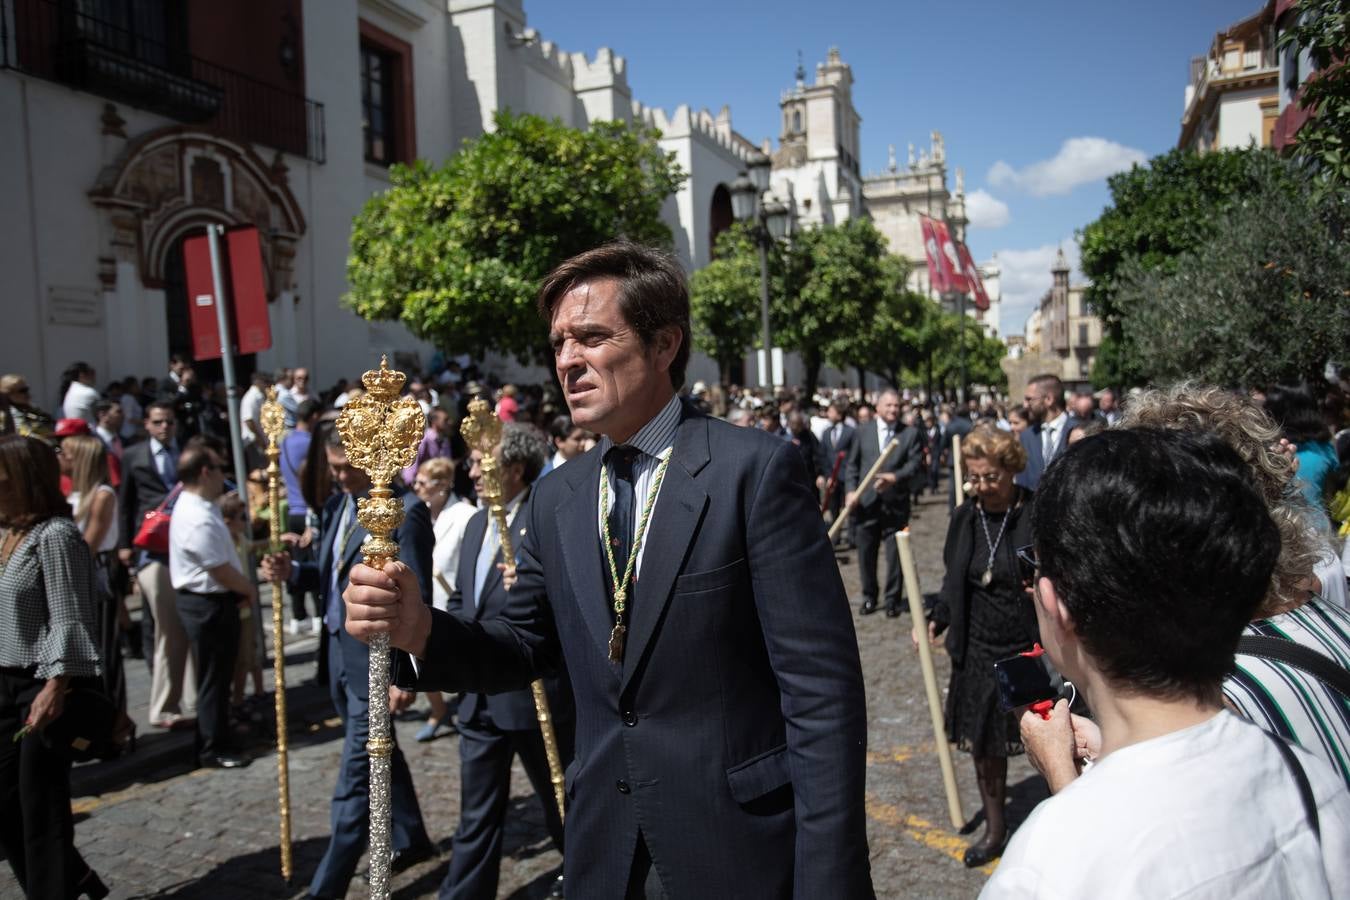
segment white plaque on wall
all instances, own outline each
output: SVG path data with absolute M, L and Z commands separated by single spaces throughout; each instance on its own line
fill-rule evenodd
M 103 323 L 103 299 L 101 293 L 94 289 L 74 287 L 50 287 L 48 293 L 48 324 L 87 327 L 100 327 Z

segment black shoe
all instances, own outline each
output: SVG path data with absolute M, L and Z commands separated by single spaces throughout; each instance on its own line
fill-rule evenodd
M 887 605 L 885 612 L 887 618 L 898 618 L 904 610 L 898 605 Z
M 1000 857 L 1008 842 L 1008 836 L 1005 835 L 1001 840 L 995 843 L 986 839 L 968 848 L 963 855 L 963 863 L 968 868 L 977 868 L 987 864 L 996 858 Z
M 230 753 L 222 753 L 211 756 L 202 757 L 199 764 L 204 768 L 216 768 L 229 769 L 246 767 L 252 762 L 251 758 L 240 754 Z
M 876 612 L 878 609 L 878 604 L 876 600 L 870 598 L 865 600 L 861 606 L 860 611 L 862 615 L 869 615 Z
M 390 868 L 391 874 L 397 874 L 431 858 L 436 855 L 436 849 L 432 844 L 428 843 L 393 851 Z
M 109 890 L 96 873 L 90 867 L 77 884 L 77 897 L 87 897 L 91 900 L 102 900 L 109 895 Z
M 564 877 L 559 875 L 552 886 L 548 895 L 549 898 L 556 898 L 556 900 L 560 900 L 565 897 L 564 888 Z

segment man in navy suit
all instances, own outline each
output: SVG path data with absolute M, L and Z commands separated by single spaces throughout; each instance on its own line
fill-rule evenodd
M 1067 436 L 1079 420 L 1069 415 L 1065 408 L 1063 381 L 1053 374 L 1044 374 L 1035 377 L 1029 382 L 1024 395 L 1030 426 L 1021 433 L 1020 440 L 1027 452 L 1028 460 L 1025 469 L 1014 478 L 1014 482 L 1034 491 L 1045 469 L 1067 446 Z
M 263 560 L 264 578 L 287 581 L 291 590 L 317 594 L 329 637 L 327 643 L 330 694 L 344 726 L 344 745 L 330 812 L 332 832 L 328 847 L 311 882 L 311 898 L 343 898 L 369 836 L 369 761 L 366 748 L 369 726 L 368 647 L 344 631 L 345 608 L 340 597 L 353 567 L 361 558 L 361 544 L 369 533 L 356 519 L 357 499 L 367 496 L 372 485 L 368 474 L 349 463 L 337 429 L 331 429 L 324 447 L 332 478 L 342 491 L 327 501 L 321 514 L 319 560 L 292 562 L 285 552 Z M 426 832 L 408 766 L 396 744 L 391 759 L 391 788 L 393 868 L 396 872 L 430 856 L 435 851 Z M 411 492 L 405 492 L 397 478 L 392 489 L 403 499 L 405 518 L 394 534 L 403 567 L 425 598 L 431 598 L 429 579 L 433 535 L 428 508 Z M 374 698 L 376 702 L 387 702 L 395 713 L 410 705 L 415 695 L 392 687 L 388 698 Z
M 458 709 L 461 764 L 461 817 L 453 839 L 452 861 L 439 893 L 440 900 L 492 900 L 497 894 L 505 819 L 510 793 L 512 758 L 518 755 L 543 806 L 546 826 L 558 851 L 563 851 L 563 823 L 557 804 L 532 692 L 527 689 L 494 694 L 465 693 Z M 500 569 L 501 543 L 488 509 L 480 509 L 468 522 L 459 559 L 457 589 L 449 598 L 447 612 L 468 622 L 493 621 L 505 612 L 509 599 Z M 513 549 L 522 546 L 527 533 L 531 488 L 549 457 L 549 447 L 542 435 L 528 426 L 506 422 L 496 454 Z M 572 692 L 565 676 L 546 679 L 546 690 L 561 762 L 565 766 L 572 760 Z M 481 497 L 481 452 L 473 450 L 471 476 Z
M 602 436 L 596 448 L 535 485 L 508 608 L 493 621 L 467 622 L 424 606 L 411 573 L 398 563 L 379 571 L 358 565 L 346 594 L 348 631 L 364 640 L 383 631 L 400 650 L 393 665 L 400 684 L 486 691 L 517 689 L 565 661 L 577 704 L 576 757 L 567 770 L 567 894 L 595 900 L 642 897 L 872 898 L 864 805 L 866 714 L 861 670 L 850 610 L 799 451 L 786 441 L 709 418 L 677 399 L 690 348 L 689 300 L 683 272 L 669 255 L 620 241 L 569 259 L 547 277 L 540 293 L 560 380 L 576 423 Z

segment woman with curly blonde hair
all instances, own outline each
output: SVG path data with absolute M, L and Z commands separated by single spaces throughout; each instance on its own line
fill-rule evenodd
M 963 862 L 970 867 L 982 866 L 998 855 L 1008 840 L 1005 813 L 1007 758 L 1024 752 L 1015 718 L 1000 709 L 993 667 L 994 661 L 1031 649 L 1039 636 L 1033 603 L 1024 589 L 1015 550 L 1031 543 L 1032 491 L 1013 483 L 1013 478 L 1027 466 L 1027 452 L 1012 433 L 981 423 L 961 440 L 961 453 L 966 474 L 968 499 L 953 512 L 944 549 L 945 577 L 927 630 L 930 641 L 946 630 L 946 646 L 953 666 L 945 713 L 948 739 L 973 756 L 986 823 L 984 838 L 966 851 Z

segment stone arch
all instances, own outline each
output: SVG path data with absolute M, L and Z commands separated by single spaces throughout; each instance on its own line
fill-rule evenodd
M 288 183 L 288 170 L 279 152 L 268 166 L 251 147 L 190 126 L 171 126 L 146 133 L 128 142 L 115 161 L 103 169 L 88 195 L 92 203 L 103 212 L 100 276 L 106 288 L 115 282 L 118 262 L 134 262 L 144 287 L 162 287 L 168 254 L 184 234 L 209 222 L 227 225 L 252 224 L 259 228 L 270 299 L 293 288 L 293 262 L 297 244 L 306 230 L 306 221 Z
M 713 191 L 709 206 L 709 248 L 708 259 L 716 259 L 716 243 L 719 235 L 733 224 L 734 220 L 730 192 L 725 184 L 719 183 Z

